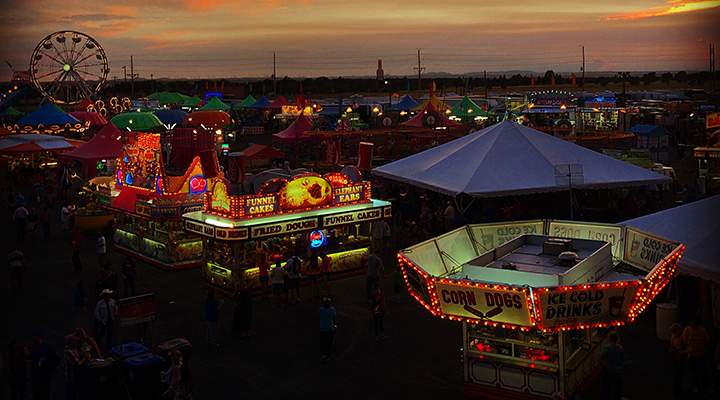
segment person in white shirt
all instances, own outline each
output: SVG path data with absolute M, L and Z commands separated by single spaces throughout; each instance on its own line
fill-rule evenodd
M 69 227 L 69 219 L 70 213 L 68 209 L 68 203 L 64 203 L 62 208 L 61 211 L 61 217 L 62 229 L 63 233 L 66 233 Z
M 445 222 L 445 230 L 448 231 L 454 229 L 455 225 L 455 217 L 456 211 L 452 205 L 452 201 L 448 201 L 447 203 L 447 207 L 444 212 Z
M 97 250 L 97 258 L 100 266 L 103 267 L 102 266 L 104 262 L 104 257 L 106 253 L 106 240 L 103 235 L 100 231 L 97 233 L 98 237 L 96 248 Z
M 274 268 L 272 268 L 270 272 L 272 293 L 275 295 L 275 304 L 273 305 L 273 309 L 279 306 L 284 306 L 285 298 L 284 276 L 285 272 L 281 264 L 281 259 L 277 258 L 276 264 Z
M 108 289 L 104 289 L 101 293 L 101 299 L 97 304 L 95 308 L 95 316 L 97 323 L 97 328 L 96 341 L 98 344 L 106 333 L 106 349 L 109 350 L 112 348 L 112 341 L 113 325 L 118 313 L 118 309 L 115 300 L 111 298 L 112 290 Z

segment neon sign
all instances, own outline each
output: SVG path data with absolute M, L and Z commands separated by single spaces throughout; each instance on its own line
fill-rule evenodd
M 327 238 L 323 232 L 319 230 L 315 230 L 317 231 L 312 231 L 309 236 L 310 240 L 310 246 L 313 248 L 317 248 L 327 243 Z
M 193 194 L 200 193 L 204 193 L 206 190 L 206 182 L 205 178 L 201 175 L 194 175 L 189 180 L 189 193 Z

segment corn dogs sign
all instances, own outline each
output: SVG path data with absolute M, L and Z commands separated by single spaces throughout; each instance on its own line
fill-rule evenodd
M 528 301 L 527 292 L 523 290 L 515 291 L 496 288 L 485 288 L 455 284 L 451 284 L 436 282 L 436 289 L 440 308 L 443 314 L 464 318 L 499 323 L 504 323 L 522 326 L 533 326 L 531 312 L 528 308 Z

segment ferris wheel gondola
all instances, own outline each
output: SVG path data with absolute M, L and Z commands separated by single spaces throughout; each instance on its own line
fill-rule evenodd
M 35 48 L 31 56 L 29 72 L 31 81 L 46 100 L 62 104 L 78 104 L 85 98 L 93 99 L 106 80 L 109 72 L 107 59 L 104 51 L 95 39 L 85 34 L 74 31 L 59 31 L 45 37 Z

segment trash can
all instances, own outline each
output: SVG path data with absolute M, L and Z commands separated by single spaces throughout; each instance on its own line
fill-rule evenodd
M 111 400 L 120 399 L 121 389 L 120 391 L 119 366 L 118 361 L 113 358 L 109 357 L 104 359 L 94 359 L 85 363 L 80 369 L 78 379 L 78 391 L 79 399 L 84 400 L 93 400 L 101 398 Z
M 178 338 L 161 343 L 156 346 L 155 353 L 164 358 L 168 367 L 170 363 L 170 353 L 174 350 L 178 350 L 183 354 L 183 363 L 189 363 L 192 353 L 193 347 L 191 343 L 186 339 L 182 338 Z
M 161 380 L 161 372 L 164 366 L 164 359 L 152 353 L 144 353 L 133 357 L 124 359 L 124 374 L 127 386 L 133 400 L 156 399 L 160 398 L 162 393 Z
M 678 321 L 678 308 L 677 304 L 667 303 L 659 303 L 656 307 L 656 334 L 659 339 L 669 341 L 671 338 L 671 334 L 669 330 L 670 326 Z
M 148 352 L 147 348 L 135 342 L 130 342 L 122 345 L 122 359 L 132 358 L 133 357 Z M 112 354 L 116 359 L 121 360 L 120 353 L 120 346 L 116 346 L 111 349 Z

